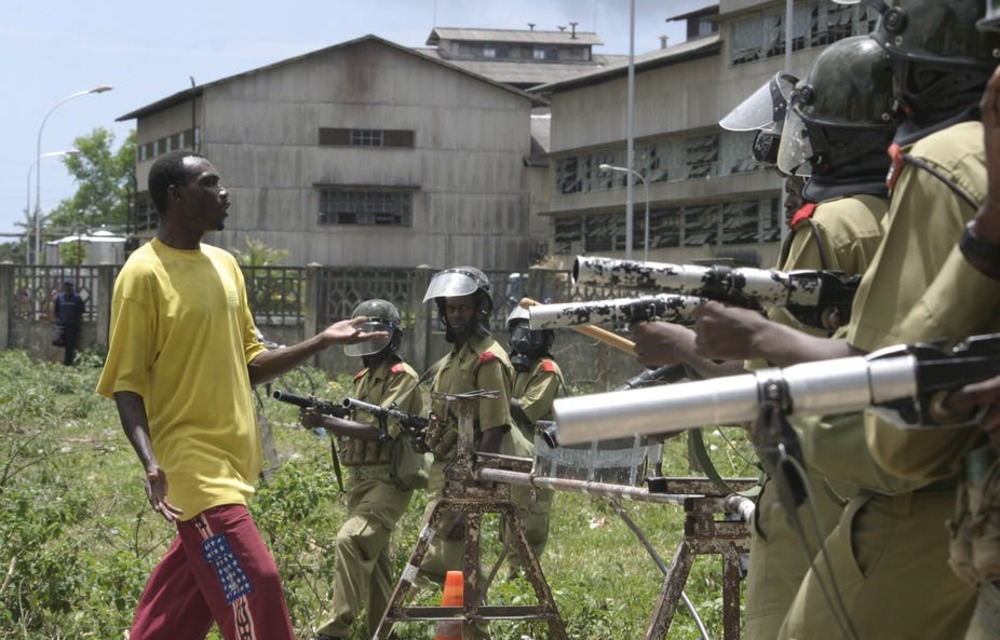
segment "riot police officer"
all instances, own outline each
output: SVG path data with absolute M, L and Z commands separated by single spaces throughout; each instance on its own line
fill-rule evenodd
M 489 280 L 480 269 L 469 266 L 460 266 L 439 271 L 431 279 L 423 301 L 434 301 L 445 330 L 445 338 L 453 347 L 436 366 L 431 392 L 458 394 L 479 390 L 498 391 L 499 398 L 478 400 L 474 428 L 474 441 L 476 450 L 520 456 L 530 455 L 530 445 L 516 426 L 509 410 L 514 371 L 507 352 L 492 336 L 489 319 L 493 306 Z M 458 418 L 446 401 L 432 398 L 431 411 L 437 418 L 428 429 L 427 444 L 434 456 L 428 483 L 431 499 L 426 516 L 445 485 L 445 468 L 455 457 L 458 438 Z M 443 585 L 448 570 L 461 570 L 463 562 L 465 518 L 460 512 L 446 515 L 420 566 L 420 577 Z M 479 628 L 480 636 L 486 631 Z
M 391 534 L 410 503 L 414 488 L 404 484 L 393 466 L 395 448 L 401 445 L 399 424 L 380 424 L 371 416 L 359 411 L 349 419 L 321 415 L 313 409 L 303 409 L 300 418 L 303 425 L 312 428 L 323 427 L 337 439 L 340 458 L 348 473 L 347 499 L 348 517 L 338 531 L 334 546 L 335 570 L 331 616 L 319 629 L 317 640 L 331 640 L 348 637 L 352 625 L 366 610 L 369 633 L 377 628 L 394 586 L 390 550 Z M 367 327 L 387 333 L 387 338 L 344 345 L 345 355 L 361 357 L 364 367 L 354 377 L 354 398 L 419 416 L 423 401 L 417 387 L 418 375 L 399 353 L 402 331 L 401 316 L 396 306 L 387 300 L 374 299 L 358 303 L 351 318 L 367 317 Z
M 983 131 L 975 108 L 1000 52 L 1000 39 L 975 32 L 975 22 L 985 14 L 979 0 L 866 0 L 882 14 L 872 36 L 885 52 L 893 72 L 895 96 L 903 118 L 894 140 L 890 178 L 891 197 L 883 241 L 859 288 L 844 341 L 811 340 L 711 303 L 698 312 L 702 356 L 751 352 L 782 365 L 870 351 L 893 343 L 964 337 L 971 313 L 990 323 L 966 298 L 967 310 L 944 303 L 967 285 L 941 287 L 937 277 L 963 258 L 955 246 L 985 193 L 986 179 L 983 157 Z M 957 449 L 949 449 L 944 432 L 914 434 L 874 423 L 847 473 L 868 467 L 862 450 L 893 474 L 853 497 L 796 598 L 779 638 L 825 638 L 840 616 L 831 615 L 827 598 L 819 593 L 821 583 L 836 576 L 845 615 L 851 620 L 859 638 L 908 637 L 951 639 L 969 624 L 976 592 L 956 578 L 947 565 L 948 539 L 941 523 L 952 514 L 956 482 L 955 465 L 925 472 L 942 453 L 954 460 Z
M 554 330 L 531 330 L 528 323 L 529 315 L 523 307 L 516 306 L 509 315 L 506 322 L 509 334 L 510 358 L 515 371 L 511 401 L 511 413 L 517 425 L 527 441 L 534 443 L 536 447 L 548 447 L 545 442 L 535 437 L 535 423 L 540 420 L 553 420 L 553 401 L 565 387 L 563 375 L 551 352 L 555 337 Z M 512 487 L 512 498 L 517 504 L 528 505 L 524 522 L 525 532 L 536 556 L 540 559 L 548 538 L 550 517 L 555 497 L 555 490 L 543 489 L 533 492 L 525 487 Z M 515 554 L 509 559 L 514 570 L 520 565 Z

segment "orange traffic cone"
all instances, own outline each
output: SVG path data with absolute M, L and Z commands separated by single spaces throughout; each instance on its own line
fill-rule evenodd
M 463 575 L 461 571 L 447 571 L 441 607 L 463 607 Z M 462 640 L 462 620 L 448 620 L 439 622 L 437 628 L 434 640 Z

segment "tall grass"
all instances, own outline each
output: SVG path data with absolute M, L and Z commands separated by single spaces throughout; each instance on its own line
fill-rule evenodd
M 113 403 L 94 394 L 101 361 L 85 353 L 80 366 L 72 368 L 32 361 L 19 351 L 0 352 L 0 495 L 0 639 L 124 638 L 146 578 L 174 536 L 174 529 L 150 511 L 141 484 L 142 470 L 121 430 Z M 328 439 L 299 428 L 294 408 L 265 398 L 260 404 L 272 431 L 279 464 L 259 488 L 251 509 L 282 573 L 297 637 L 308 639 L 327 614 L 334 568 L 333 541 L 346 512 L 335 484 Z M 549 544 L 541 563 L 571 638 L 625 640 L 642 638 L 664 577 L 638 540 L 604 500 L 562 491 L 557 497 Z M 627 503 L 625 507 L 668 563 L 682 536 L 683 516 L 680 507 Z M 685 589 L 715 637 L 721 637 L 721 563 L 717 556 L 698 560 Z M 401 572 L 416 540 L 427 495 L 416 496 L 394 539 L 396 572 Z M 534 604 L 531 585 L 502 571 L 489 592 L 489 604 Z M 537 622 L 492 623 L 491 634 L 498 640 L 548 637 L 545 625 Z M 683 437 L 668 442 L 665 463 L 669 474 L 686 475 L 687 453 Z M 668 639 L 700 638 L 690 616 L 680 606 Z M 296 391 L 327 393 L 322 374 L 313 370 L 308 378 L 292 376 L 281 384 L 297 386 Z M 483 554 L 490 561 L 498 554 L 496 518 L 487 517 Z M 400 639 L 432 637 L 431 625 L 414 623 L 396 626 Z M 423 598 L 430 603 L 441 595 L 427 592 Z M 358 630 L 352 638 L 367 638 Z

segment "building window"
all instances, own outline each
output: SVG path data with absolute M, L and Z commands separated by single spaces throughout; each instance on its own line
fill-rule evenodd
M 718 174 L 717 166 L 718 156 L 718 146 L 719 140 L 718 135 L 713 135 L 691 138 L 685 140 L 685 163 L 688 169 L 687 178 L 699 178 Z
M 584 216 L 570 216 L 558 218 L 554 221 L 554 252 L 561 254 L 578 254 L 584 252 L 582 225 Z
M 351 146 L 378 147 L 383 146 L 383 138 L 381 130 L 373 129 L 353 129 L 351 132 L 351 138 L 350 142 Z
M 200 129 L 196 127 L 163 137 L 153 141 L 137 145 L 138 161 L 152 160 L 161 155 L 170 151 L 178 150 L 187 148 L 196 149 L 200 138 Z M 192 140 L 194 144 L 189 144 Z
M 751 245 L 780 242 L 780 199 L 774 197 L 719 203 L 695 204 L 650 210 L 650 227 L 649 238 L 651 250 L 683 247 Z M 609 213 L 572 215 L 554 219 L 553 251 L 558 254 L 579 254 L 593 252 L 624 250 L 626 222 L 623 209 Z M 634 209 L 633 248 L 642 249 L 645 237 L 644 212 Z
M 494 46 L 487 45 L 482 48 L 482 57 L 487 58 L 497 58 L 496 50 Z
M 558 50 L 554 47 L 547 47 L 535 46 L 533 49 L 533 59 L 541 61 L 548 60 L 556 60 L 558 57 Z
M 375 225 L 412 226 L 412 190 L 357 187 L 347 188 L 322 188 L 320 193 L 319 225 Z
M 158 228 L 159 218 L 148 191 L 143 191 L 136 195 L 134 220 L 132 222 L 135 232 L 146 231 Z
M 358 129 L 340 128 L 319 128 L 319 144 L 325 146 L 347 146 L 393 148 L 415 148 L 415 132 L 410 130 Z
M 811 0 L 794 8 L 792 30 L 792 47 L 794 51 L 823 46 L 852 35 L 864 35 L 871 32 L 877 19 L 877 11 L 861 4 L 841 5 L 823 0 Z M 783 9 L 775 9 L 756 16 L 732 23 L 730 43 L 730 64 L 737 65 L 782 55 L 785 49 L 785 13 Z

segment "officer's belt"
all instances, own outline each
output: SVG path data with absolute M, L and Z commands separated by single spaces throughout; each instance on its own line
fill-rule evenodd
M 349 478 L 356 481 L 371 479 L 386 479 L 390 478 L 391 465 L 387 464 L 374 464 L 372 465 L 366 465 L 348 466 L 348 472 Z

